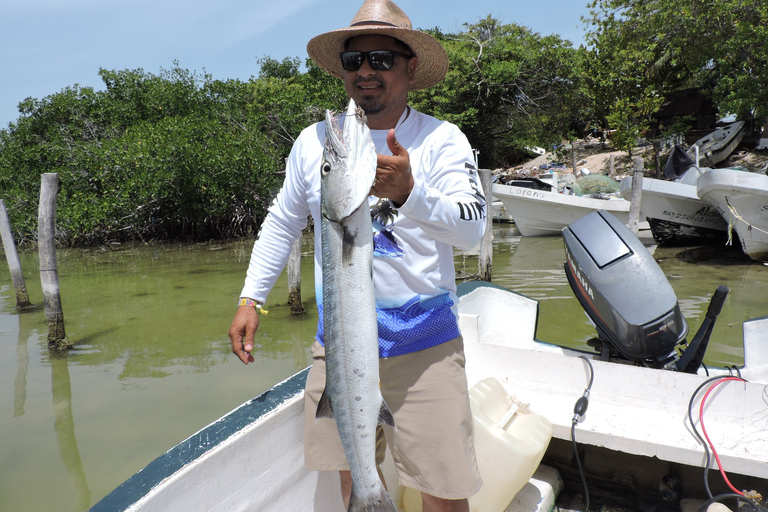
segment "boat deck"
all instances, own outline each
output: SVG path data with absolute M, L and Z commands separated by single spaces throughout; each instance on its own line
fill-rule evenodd
M 579 442 L 622 452 L 645 456 L 696 467 L 704 467 L 705 452 L 694 436 L 688 417 L 689 400 L 694 392 L 707 376 L 651 369 L 592 359 L 594 379 L 590 395 L 590 404 L 584 420 L 578 427 Z M 530 350 L 530 341 L 535 333 L 535 315 L 523 313 L 518 317 L 510 312 L 524 310 L 529 299 L 499 290 L 489 290 L 496 293 L 499 301 L 483 300 L 484 314 L 508 319 L 503 327 L 479 324 L 478 317 L 467 304 L 462 304 L 461 327 L 465 342 L 469 384 L 491 376 L 496 377 L 511 395 L 531 405 L 532 411 L 549 419 L 553 426 L 553 437 L 569 441 L 575 401 L 585 392 L 590 375 L 587 363 L 558 347 L 537 342 L 538 350 Z M 719 386 L 707 402 L 704 420 L 707 431 L 717 449 L 724 467 L 733 472 L 768 479 L 768 411 L 765 383 L 729 382 Z M 700 429 L 698 407 L 701 397 L 699 393 L 695 402 L 694 423 Z M 492 332 L 494 328 L 503 328 L 505 332 Z M 470 293 L 460 300 L 468 300 Z

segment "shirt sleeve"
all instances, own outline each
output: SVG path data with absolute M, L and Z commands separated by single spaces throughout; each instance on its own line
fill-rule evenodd
M 414 176 L 414 187 L 405 203 L 398 208 L 399 212 L 416 224 L 428 235 L 439 241 L 450 244 L 461 249 L 471 249 L 479 243 L 485 231 L 487 210 L 486 200 L 474 162 L 471 146 L 462 132 L 453 125 L 445 123 L 435 133 L 433 146 L 423 152 L 421 160 L 417 162 L 410 162 Z
M 286 166 L 286 176 L 282 187 L 269 210 L 268 214 L 261 227 L 257 239 L 254 244 L 244 285 L 240 295 L 265 303 L 269 292 L 288 261 L 293 244 L 301 235 L 302 231 L 306 226 L 310 210 L 307 204 L 306 189 L 303 185 L 300 144 L 296 143 L 293 147 Z

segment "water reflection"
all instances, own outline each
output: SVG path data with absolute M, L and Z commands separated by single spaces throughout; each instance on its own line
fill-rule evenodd
M 245 368 L 231 353 L 226 335 L 244 279 L 252 241 L 220 244 L 135 246 L 61 250 L 58 257 L 63 311 L 70 340 L 76 345 L 64 359 L 49 356 L 45 341 L 46 324 L 43 308 L 22 315 L 12 305 L 13 289 L 5 284 L 8 269 L 0 263 L 0 355 L 0 388 L 9 391 L 0 395 L 0 506 L 0 510 L 35 510 L 82 511 L 161 453 L 236 406 L 309 364 L 309 348 L 317 321 L 313 293 L 303 293 L 311 314 L 300 317 L 291 316 L 284 280 L 279 280 L 270 298 L 269 314 L 263 318 L 256 340 L 258 348 L 256 363 Z M 22 266 L 31 295 L 41 297 L 36 253 L 23 253 Z M 312 260 L 302 261 L 303 276 L 312 283 Z M 40 482 L 46 482 L 45 492 L 40 492 Z
M 72 405 L 72 394 L 68 360 L 67 356 L 51 356 L 53 406 L 55 413 L 54 429 L 58 440 L 59 450 L 71 483 L 76 492 L 76 510 L 85 510 L 90 506 L 91 496 L 77 443 Z
M 29 323 L 24 320 L 28 317 L 24 314 L 20 314 L 15 317 L 7 317 L 18 320 L 18 326 L 17 347 L 16 351 L 17 357 L 17 372 L 14 384 L 14 417 L 23 416 L 27 393 L 27 376 L 29 364 L 29 356 L 27 344 L 31 331 L 29 327 Z

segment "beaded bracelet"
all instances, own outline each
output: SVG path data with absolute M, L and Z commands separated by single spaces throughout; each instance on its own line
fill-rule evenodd
M 238 303 L 238 306 L 251 306 L 258 309 L 261 313 L 266 314 L 269 312 L 263 309 L 263 304 L 248 298 L 241 298 Z

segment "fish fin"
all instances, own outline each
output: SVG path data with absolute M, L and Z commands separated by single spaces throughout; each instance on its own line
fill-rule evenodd
M 316 413 L 316 420 L 322 418 L 332 418 L 334 417 L 330 398 L 325 389 L 324 390 L 318 403 Z
M 361 500 L 352 492 L 347 512 L 398 512 L 396 507 L 382 484 L 380 494 L 367 500 Z
M 378 424 L 386 424 L 396 429 L 395 421 L 393 416 L 389 408 L 383 398 L 382 399 L 381 405 L 379 413 Z

